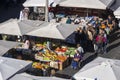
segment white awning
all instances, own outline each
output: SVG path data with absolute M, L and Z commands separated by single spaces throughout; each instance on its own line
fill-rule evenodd
M 26 0 L 23 4 L 24 7 L 36 7 L 34 6 L 39 7 L 45 7 L 46 5 L 46 0 Z M 51 3 L 55 1 L 53 0 L 48 0 L 48 1 L 49 7 Z
M 60 39 L 64 40 L 74 32 L 78 26 L 78 25 L 69 24 L 65 24 L 53 23 L 46 22 L 38 27 L 40 28 L 35 30 L 34 30 L 28 33 L 25 34 L 28 35 L 42 37 L 49 38 Z
M 0 34 L 4 34 L 15 35 L 20 35 L 20 36 L 25 34 L 26 33 L 31 31 L 35 29 L 36 29 L 36 27 L 40 25 L 41 23 L 42 25 L 42 21 L 38 21 L 26 20 L 19 21 L 16 19 L 11 19 L 5 22 L 0 24 Z
M 99 57 L 97 58 L 83 67 L 81 70 L 76 73 L 73 77 L 78 80 L 82 80 L 79 78 L 84 78 L 82 77 L 87 78 L 93 79 L 96 80 L 94 79 L 99 80 L 119 80 L 120 78 L 120 74 L 119 76 L 120 70 L 120 60 L 116 60 L 104 58 Z
M 7 51 L 13 48 L 19 44 L 18 42 L 7 41 L 1 40 L 0 41 L 0 56 L 4 55 Z
M 114 14 L 116 18 L 120 18 L 120 6 L 118 9 L 114 11 Z
M 28 65 L 32 63 L 31 62 L 20 60 L 3 57 L 0 57 L 0 71 L 3 78 L 3 80 L 6 80 L 17 73 L 19 71 L 23 69 Z M 0 80 L 1 80 L 1 79 L 0 78 Z
M 99 0 L 66 0 L 64 1 L 59 3 L 60 6 L 69 7 L 75 7 L 84 8 L 97 9 L 101 9 L 105 10 L 107 6 L 104 4 Z

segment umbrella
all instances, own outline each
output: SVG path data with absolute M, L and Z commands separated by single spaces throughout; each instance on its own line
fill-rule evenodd
M 22 71 L 24 69 L 25 71 L 25 67 L 27 70 L 27 67 L 26 66 L 30 64 L 31 64 L 31 62 L 20 60 L 8 58 L 2 57 L 0 57 L 0 70 L 3 80 L 6 80 L 17 73 L 18 71 Z
M 65 79 L 56 77 L 41 77 L 30 75 L 26 73 L 20 73 L 22 74 L 17 74 L 10 79 L 11 80 L 67 80 L 69 79 Z
M 23 4 L 24 7 L 45 7 L 46 5 L 46 0 L 26 0 Z M 53 0 L 48 0 L 49 6 L 51 6 L 49 5 L 55 1 Z
M 80 80 L 86 79 L 87 80 L 86 78 L 89 78 L 95 80 L 119 80 L 120 78 L 120 73 L 119 75 L 120 71 L 120 60 L 109 59 L 100 57 L 97 58 L 93 61 L 84 66 L 84 67 L 73 76 L 75 79 Z
M 19 44 L 18 42 L 7 41 L 1 40 L 0 41 L 0 56 L 1 56 L 7 52 L 9 50 Z
M 120 18 L 120 7 L 118 7 L 119 8 L 114 11 L 114 14 L 116 18 Z
M 0 25 L 0 33 L 3 34 L 16 35 L 20 35 L 20 36 L 25 34 L 27 32 L 34 30 L 38 25 L 42 24 L 42 21 L 38 21 L 40 22 L 36 21 L 36 22 L 31 20 L 27 20 L 19 21 L 15 19 L 11 19 L 1 24 Z
M 75 31 L 78 26 L 79 25 L 65 24 L 55 23 L 43 22 L 45 23 L 41 25 L 40 24 L 39 29 L 37 29 L 28 33 L 25 34 L 28 35 L 41 37 L 52 38 L 56 39 L 60 39 L 64 40 L 65 39 Z
M 107 6 L 104 4 L 99 0 L 66 0 L 59 3 L 60 6 L 69 7 L 75 7 L 86 8 L 90 9 L 88 8 L 93 9 L 101 9 L 105 10 Z

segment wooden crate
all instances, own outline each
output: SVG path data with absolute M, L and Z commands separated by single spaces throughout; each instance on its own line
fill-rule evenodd
M 70 64 L 69 59 L 68 57 L 66 60 L 67 61 L 61 62 L 59 62 L 58 65 L 59 70 L 62 70 Z

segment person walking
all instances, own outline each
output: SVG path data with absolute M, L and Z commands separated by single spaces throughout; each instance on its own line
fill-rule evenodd
M 79 44 L 77 44 L 77 49 L 81 56 L 83 57 L 84 53 L 84 51 L 81 45 Z

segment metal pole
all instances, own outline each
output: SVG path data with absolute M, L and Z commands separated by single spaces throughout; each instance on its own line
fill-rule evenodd
M 87 22 L 88 20 L 89 13 L 88 8 L 87 9 Z
M 48 22 L 48 0 L 46 0 L 45 11 L 45 21 Z
M 87 9 L 87 18 L 89 16 L 88 7 Z

